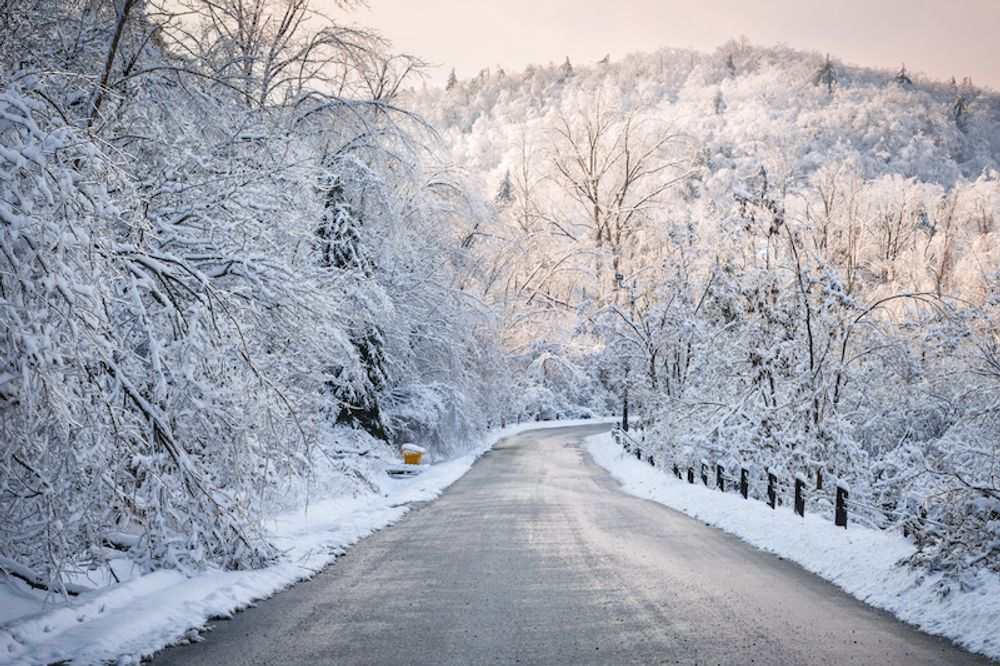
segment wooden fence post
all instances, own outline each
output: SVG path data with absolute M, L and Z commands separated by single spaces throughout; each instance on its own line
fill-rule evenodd
M 725 486 L 724 469 L 720 464 L 716 464 L 716 483 L 717 487 L 721 492 L 725 492 Z
M 776 506 L 776 476 L 769 471 L 767 472 L 768 482 L 767 494 L 768 498 L 768 505 L 774 510 Z
M 835 525 L 839 527 L 847 528 L 848 515 L 847 512 L 847 502 L 849 494 L 848 490 L 838 483 L 836 495 L 835 518 Z
M 796 475 L 795 480 L 795 487 L 794 510 L 799 516 L 804 517 L 805 508 L 804 489 L 805 484 L 800 476 Z
M 740 479 L 740 492 L 744 499 L 748 499 L 748 491 L 749 487 L 748 478 L 748 470 L 745 468 L 741 468 Z

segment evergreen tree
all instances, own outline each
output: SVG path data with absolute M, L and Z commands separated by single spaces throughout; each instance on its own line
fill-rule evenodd
M 827 88 L 828 94 L 832 94 L 834 86 L 837 82 L 836 71 L 829 54 L 827 54 L 825 62 L 816 73 L 813 80 L 814 85 L 822 85 Z
M 323 216 L 317 232 L 322 265 L 327 268 L 333 268 L 341 270 L 358 270 L 366 276 L 371 276 L 372 263 L 362 249 L 360 232 L 361 220 L 348 200 L 341 179 L 335 177 L 328 187 L 325 198 Z
M 733 54 L 731 53 L 727 55 L 725 65 L 727 74 L 730 78 L 734 78 L 737 74 L 737 70 Z
M 952 81 L 955 96 L 952 103 L 951 114 L 953 119 L 960 130 L 964 132 L 968 130 L 969 107 L 976 94 L 971 78 L 964 77 L 960 86 L 955 85 L 954 78 Z
M 510 170 L 505 171 L 505 175 L 499 186 L 494 200 L 498 207 L 505 208 L 514 202 L 514 195 L 513 186 L 511 178 Z
M 914 84 L 908 73 L 904 62 L 894 79 L 896 84 L 902 87 L 910 87 Z
M 343 383 L 330 385 L 338 399 L 340 408 L 336 421 L 339 424 L 357 428 L 366 432 L 376 439 L 386 441 L 388 436 L 382 414 L 379 397 L 386 385 L 384 342 L 382 331 L 377 327 L 373 327 L 362 335 L 352 338 L 352 342 L 358 354 L 366 375 L 367 385 L 364 390 L 346 394 Z
M 454 67 L 450 73 L 446 84 L 445 89 L 449 91 L 453 89 L 457 86 L 458 82 L 456 74 Z
M 373 325 L 351 335 L 351 342 L 357 353 L 365 374 L 362 381 L 345 376 L 348 371 L 344 368 L 333 369 L 334 379 L 325 383 L 335 401 L 336 423 L 358 428 L 381 440 L 387 439 L 379 397 L 386 384 L 384 336 L 377 326 Z M 364 218 L 350 202 L 341 179 L 335 176 L 326 192 L 323 217 L 317 231 L 321 264 L 326 268 L 356 273 L 368 279 L 372 276 L 375 266 L 362 242 Z
M 713 105 L 714 111 L 718 116 L 724 113 L 727 107 L 724 97 L 721 90 L 717 90 L 713 100 Z
M 568 56 L 567 56 L 564 62 L 560 67 L 560 79 L 565 80 L 569 78 L 573 75 L 574 71 L 572 65 Z
M 964 132 L 967 128 L 968 109 L 969 101 L 964 93 L 959 92 L 955 97 L 952 103 L 951 110 L 952 117 L 957 127 Z

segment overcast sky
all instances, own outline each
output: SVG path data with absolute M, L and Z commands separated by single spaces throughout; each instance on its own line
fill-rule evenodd
M 484 67 L 500 65 L 512 71 L 531 63 L 561 62 L 567 55 L 576 63 L 591 63 L 610 53 L 615 58 L 634 51 L 650 51 L 665 46 L 712 50 L 730 38 L 746 35 L 753 43 L 769 45 L 778 43 L 832 54 L 849 63 L 894 68 L 905 62 L 910 70 L 941 78 L 971 76 L 975 83 L 1000 89 L 1000 0 L 498 0 L 368 0 L 370 7 L 354 12 L 356 22 L 376 28 L 393 41 L 397 50 L 415 54 L 439 66 L 433 80 L 441 82 L 453 66 L 461 77 L 470 77 Z

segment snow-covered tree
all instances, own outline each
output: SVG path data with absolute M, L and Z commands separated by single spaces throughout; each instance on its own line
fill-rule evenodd
M 0 438 L 11 445 L 0 449 L 0 568 L 28 585 L 75 593 L 77 574 L 108 568 L 109 560 L 126 556 L 142 568 L 258 567 L 277 556 L 262 522 L 276 510 L 300 504 L 318 487 L 371 493 L 370 474 L 414 431 L 441 454 L 460 450 L 476 431 L 508 414 L 506 356 L 497 348 L 493 315 L 462 291 L 470 265 L 460 243 L 459 222 L 485 216 L 486 203 L 424 158 L 433 148 L 425 124 L 394 106 L 400 82 L 414 63 L 389 54 L 379 38 L 320 15 L 306 2 L 185 1 L 178 3 L 31 3 L 0 27 L 0 333 L 7 353 L 0 362 Z
M 510 169 L 505 171 L 504 176 L 499 185 L 494 200 L 498 206 L 503 207 L 509 206 L 513 203 L 515 198 L 514 191 L 514 186 L 511 178 Z
M 574 71 L 568 55 L 562 64 L 559 69 L 561 78 L 565 80 L 572 77 Z
M 904 63 L 893 79 L 896 84 L 902 87 L 908 87 L 913 85 L 913 82 L 908 72 Z
M 834 86 L 837 82 L 837 71 L 828 53 L 824 62 L 814 75 L 813 80 L 814 85 L 826 87 L 828 94 L 832 95 Z
M 484 87 L 469 105 L 430 90 L 414 99 L 441 131 L 455 163 L 485 177 L 490 197 L 509 166 L 516 201 L 478 229 L 473 250 L 484 270 L 473 278 L 480 294 L 500 309 L 503 344 L 513 352 L 523 414 L 572 414 L 572 405 L 617 414 L 627 393 L 630 412 L 642 414 L 651 450 L 668 461 L 719 461 L 735 476 L 745 464 L 759 481 L 768 467 L 787 479 L 796 474 L 850 484 L 857 521 L 905 529 L 920 547 L 913 563 L 952 572 L 941 586 L 968 585 L 964 571 L 995 564 L 995 409 L 991 376 L 996 254 L 992 240 L 1000 214 L 1000 146 L 994 94 L 919 79 L 893 86 L 893 73 L 836 64 L 834 58 L 782 48 L 758 48 L 741 40 L 708 55 L 670 49 L 591 67 L 578 67 L 567 82 L 558 66 L 535 67 Z M 671 162 L 674 166 L 646 180 L 622 177 L 626 160 L 636 175 Z M 684 137 L 647 156 L 645 150 L 665 136 Z

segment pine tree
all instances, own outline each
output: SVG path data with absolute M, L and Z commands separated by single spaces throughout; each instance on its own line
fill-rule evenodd
M 725 64 L 726 68 L 727 74 L 730 78 L 736 77 L 737 73 L 737 68 L 735 63 L 733 54 L 731 53 L 727 55 Z
M 816 73 L 813 81 L 814 85 L 823 85 L 827 88 L 828 94 L 832 95 L 834 86 L 837 82 L 836 71 L 829 54 L 827 54 L 825 62 Z
M 954 121 L 959 129 L 964 132 L 968 130 L 969 108 L 976 95 L 976 91 L 970 77 L 964 77 L 960 86 L 956 85 L 953 77 L 952 82 L 955 96 L 952 103 L 951 114 Z
M 334 393 L 338 400 L 340 409 L 336 421 L 339 424 L 357 428 L 366 432 L 376 439 L 386 441 L 388 437 L 380 403 L 379 397 L 386 385 L 384 348 L 385 344 L 382 332 L 378 327 L 373 327 L 362 335 L 352 338 L 351 342 L 357 352 L 366 375 L 367 385 L 363 390 L 351 393 L 337 385 L 333 385 Z
M 340 178 L 335 178 L 326 191 L 322 221 L 316 232 L 318 238 L 322 265 L 327 268 L 333 268 L 341 270 L 357 270 L 370 277 L 373 264 L 365 254 L 361 246 L 360 228 L 363 223 L 348 200 Z
M 511 178 L 510 170 L 508 169 L 498 188 L 498 190 L 494 200 L 498 207 L 505 208 L 514 202 L 514 195 L 513 186 Z
M 572 76 L 574 72 L 572 65 L 568 56 L 567 56 L 564 62 L 560 67 L 560 79 L 565 80 Z
M 894 78 L 896 84 L 902 87 L 910 87 L 914 84 L 906 69 L 905 63 L 904 63 Z
M 333 371 L 335 379 L 325 383 L 335 402 L 336 423 L 362 429 L 377 439 L 387 439 L 379 397 L 386 384 L 386 379 L 383 335 L 376 325 L 350 336 L 365 373 L 363 385 L 344 376 L 347 370 L 340 368 Z M 350 202 L 341 179 L 336 176 L 328 187 L 325 198 L 323 216 L 316 232 L 320 253 L 320 263 L 326 268 L 359 273 L 368 279 L 373 274 L 375 265 L 362 243 L 364 218 Z
M 963 93 L 959 92 L 954 99 L 952 103 L 951 112 L 952 117 L 956 125 L 961 131 L 965 131 L 967 127 L 968 107 L 969 101 Z
M 458 82 L 456 74 L 454 67 L 450 73 L 446 84 L 445 89 L 449 91 L 453 89 L 457 86 Z
M 720 115 L 724 113 L 727 107 L 724 97 L 720 89 L 715 94 L 713 101 L 713 107 L 716 115 Z

